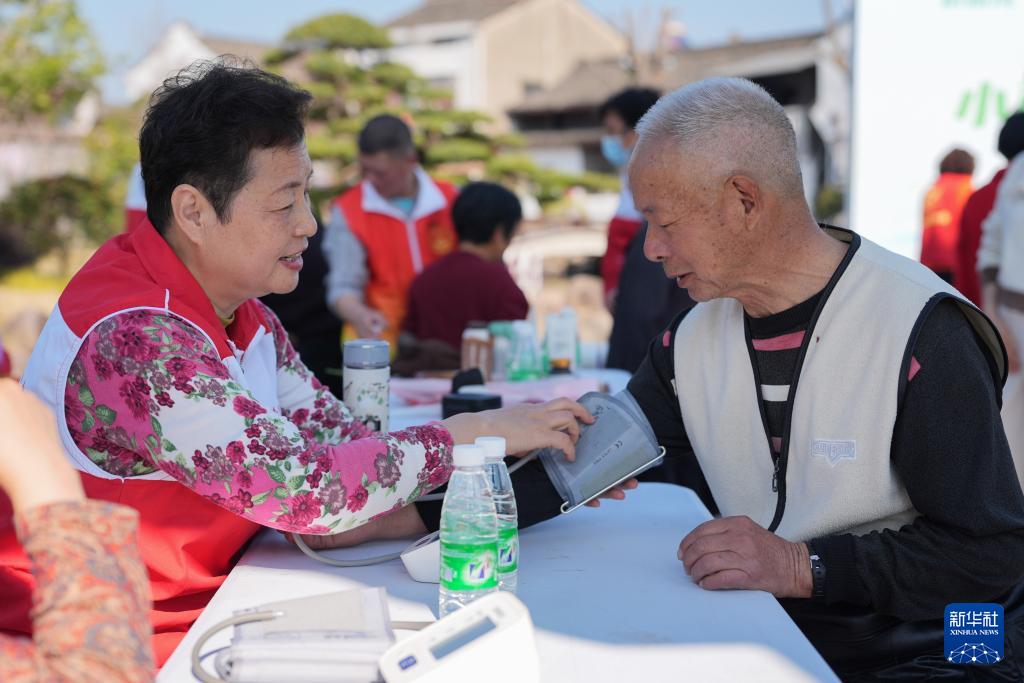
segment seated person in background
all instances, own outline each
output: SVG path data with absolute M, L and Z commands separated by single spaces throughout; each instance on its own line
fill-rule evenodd
M 369 523 L 386 535 L 405 537 L 422 531 L 425 523 L 409 503 L 448 480 L 453 446 L 489 434 L 505 436 L 513 453 L 552 444 L 572 452 L 579 419 L 591 420 L 583 406 L 568 400 L 455 417 L 387 434 L 374 434 L 313 376 L 298 357 L 278 318 L 257 297 L 294 290 L 309 237 L 316 231 L 308 194 L 312 166 L 305 144 L 304 117 L 312 96 L 277 76 L 256 69 L 201 62 L 168 79 L 152 96 L 139 137 L 148 221 L 106 242 L 68 283 L 30 358 L 23 383 L 56 410 L 66 454 L 80 472 L 89 497 L 128 504 L 140 512 L 140 548 L 149 572 L 153 597 L 154 652 L 161 666 L 227 576 L 247 542 L 261 527 L 329 537 Z M 5 534 L 10 524 L 0 512 L 0 629 L 29 633 L 27 614 L 33 583 L 28 561 Z
M 54 418 L 42 403 L 11 380 L 0 380 L 0 489 L 8 495 L 18 540 L 29 556 L 37 582 L 32 598 L 33 639 L 0 635 L 0 679 L 6 683 L 103 681 L 133 683 L 153 680 L 153 662 L 147 613 L 150 601 L 147 578 L 136 545 L 138 512 L 112 503 L 86 500 L 78 474 L 67 462 L 55 429 Z M 18 608 L 0 593 L 0 611 Z
M 529 303 L 501 259 L 522 219 L 522 210 L 518 199 L 511 191 L 495 183 L 475 182 L 465 186 L 454 202 L 452 216 L 459 242 L 458 249 L 429 266 L 414 281 L 410 290 L 409 306 L 404 328 L 419 341 L 438 340 L 456 350 L 460 348 L 463 331 L 471 321 L 521 320 L 528 315 Z

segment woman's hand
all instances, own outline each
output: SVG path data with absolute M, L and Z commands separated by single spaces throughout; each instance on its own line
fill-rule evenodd
M 36 506 L 65 501 L 82 500 L 84 496 L 79 476 L 69 462 L 58 437 L 53 415 L 43 403 L 12 380 L 0 378 L 0 488 L 8 494 L 15 512 L 20 512 Z
M 574 448 L 580 432 L 579 421 L 591 425 L 595 419 L 581 404 L 566 398 L 561 398 L 541 404 L 522 404 L 507 408 L 476 413 L 463 413 L 444 420 L 443 424 L 452 435 L 455 444 L 473 443 L 478 436 L 500 436 L 506 439 L 508 452 L 512 454 L 522 454 L 539 448 L 552 447 L 562 450 L 570 461 L 574 458 Z

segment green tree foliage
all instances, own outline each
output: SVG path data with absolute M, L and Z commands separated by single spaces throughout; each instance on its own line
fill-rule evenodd
M 278 71 L 297 81 L 314 96 L 306 140 L 313 159 L 333 161 L 343 170 L 352 170 L 357 157 L 357 136 L 366 121 L 377 114 L 392 113 L 412 122 L 417 144 L 425 151 L 425 162 L 430 168 L 439 164 L 487 159 L 500 149 L 481 128 L 489 119 L 480 113 L 455 111 L 451 107 L 452 93 L 433 86 L 405 65 L 380 60 L 380 54 L 366 51 L 390 46 L 386 31 L 358 17 L 342 14 L 330 14 L 309 21 L 290 30 L 283 46 L 272 54 L 270 60 Z M 350 171 L 345 176 L 355 178 Z
M 104 70 L 104 61 L 97 45 L 85 22 L 79 17 L 73 0 L 0 0 L 0 119 L 19 123 L 34 119 L 44 119 L 52 122 L 70 114 L 85 94 L 93 89 L 96 79 Z
M 393 113 L 411 122 L 424 165 L 437 177 L 463 182 L 475 163 L 475 174 L 533 192 L 545 204 L 559 200 L 572 185 L 603 191 L 618 189 L 618 178 L 592 172 L 574 176 L 542 168 L 517 151 L 524 143 L 517 134 L 493 135 L 488 129 L 489 117 L 479 112 L 458 110 L 452 107 L 452 93 L 426 81 L 405 65 L 380 60 L 367 49 L 389 46 L 385 30 L 352 15 L 330 14 L 307 22 L 288 31 L 285 43 L 266 58 L 278 71 L 297 81 L 314 96 L 306 139 L 312 158 L 336 163 L 349 183 L 356 178 L 357 134 L 368 119 L 382 113 Z M 315 196 L 331 196 L 341 188 L 328 188 Z
M 124 226 L 123 208 L 128 184 L 133 166 L 139 159 L 137 132 L 141 123 L 142 103 L 136 105 L 111 110 L 105 113 L 84 141 L 88 162 L 86 177 L 98 190 L 106 195 L 107 212 L 103 215 L 93 217 L 85 226 L 84 236 L 90 243 L 97 244 L 121 231 Z
M 371 23 L 357 16 L 339 13 L 326 15 L 310 20 L 291 29 L 286 35 L 286 42 L 301 43 L 320 49 L 360 49 L 389 47 L 391 43 L 386 30 Z
M 84 97 L 92 91 L 105 66 L 99 49 L 85 22 L 80 18 L 73 0 L 0 0 L 0 122 L 13 126 L 31 126 L 36 132 L 36 144 L 45 145 L 49 139 L 55 139 L 60 126 Z M 0 268 L 29 263 L 39 257 L 55 251 L 66 270 L 70 250 L 75 246 L 99 242 L 121 224 L 120 206 L 124 183 L 118 176 L 134 156 L 131 128 L 112 122 L 93 144 L 86 144 L 89 170 L 85 176 L 71 175 L 32 180 L 15 187 L 0 204 Z
M 538 167 L 530 157 L 522 154 L 509 154 L 492 158 L 487 164 L 487 177 L 509 184 L 520 185 L 525 184 L 543 206 L 559 200 L 570 187 L 579 186 L 591 191 L 600 192 L 610 192 L 619 190 L 619 181 L 616 177 L 599 173 L 587 172 L 577 175 L 563 173 L 555 170 Z
M 59 256 L 63 272 L 67 272 L 67 266 L 71 250 L 86 240 L 97 237 L 96 230 L 102 227 L 114 209 L 109 193 L 88 179 L 70 175 L 31 181 L 16 187 L 0 205 L 0 267 L 11 267 L 29 263 L 42 256 L 55 251 Z

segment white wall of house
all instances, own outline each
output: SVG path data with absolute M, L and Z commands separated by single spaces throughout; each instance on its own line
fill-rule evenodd
M 0 199 L 7 196 L 13 187 L 32 180 L 71 173 L 80 174 L 86 172 L 87 160 L 81 137 L 44 129 L 30 130 L 23 128 L 0 129 Z
M 197 32 L 185 22 L 176 22 L 168 28 L 156 46 L 141 60 L 127 71 L 122 80 L 126 93 L 132 101 L 147 96 L 170 75 L 198 59 L 211 59 L 217 56 L 209 47 L 205 45 Z
M 444 23 L 392 28 L 389 35 L 396 46 L 387 51 L 388 58 L 411 68 L 419 75 L 453 91 L 455 107 L 462 109 L 484 110 L 486 106 L 482 84 L 482 70 L 478 58 L 478 40 L 472 22 L 452 22 Z
M 577 174 L 585 171 L 585 158 L 582 146 L 567 145 L 554 147 L 535 147 L 527 148 L 526 152 L 538 166 L 566 173 Z
M 486 65 L 486 99 L 491 113 L 500 113 L 497 119 L 498 128 L 507 129 L 512 125 L 505 112 L 518 104 L 530 89 L 552 87 L 569 75 L 581 62 L 599 60 L 625 54 L 628 45 L 624 36 L 575 0 L 529 0 L 512 6 L 508 9 L 485 19 L 481 24 L 482 50 L 482 63 Z

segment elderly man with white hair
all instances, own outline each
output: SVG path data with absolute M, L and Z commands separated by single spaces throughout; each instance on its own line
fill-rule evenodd
M 942 643 L 944 608 L 952 602 L 999 602 L 1006 609 L 1006 654 L 1022 644 L 1015 594 L 1024 572 L 1024 501 L 999 416 L 1000 390 L 1006 374 L 1006 352 L 990 320 L 930 271 L 847 230 L 818 226 L 804 198 L 794 132 L 783 108 L 759 86 L 743 79 L 713 78 L 686 86 L 662 98 L 637 125 L 639 136 L 628 170 L 635 203 L 649 223 L 644 252 L 699 303 L 652 342 L 648 356 L 629 386 L 671 456 L 694 459 L 700 473 L 692 483 L 711 497 L 720 515 L 684 536 L 676 553 L 686 573 L 704 589 L 760 589 L 775 595 L 839 674 L 852 681 L 887 676 L 1024 674 L 1024 662 L 1012 656 L 994 666 L 968 672 L 947 662 Z

